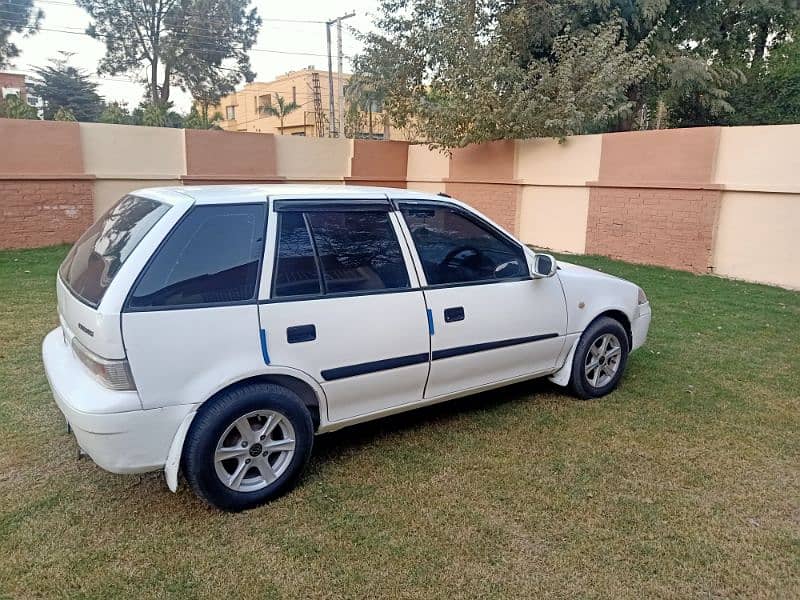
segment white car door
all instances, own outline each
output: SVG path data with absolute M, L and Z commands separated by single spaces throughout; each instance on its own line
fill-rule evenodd
M 416 252 L 415 261 L 425 280 L 423 288 L 431 322 L 431 366 L 425 393 L 426 399 L 455 394 L 490 384 L 551 372 L 563 347 L 567 324 L 567 316 L 563 292 L 558 277 L 535 279 L 530 277 L 524 250 L 518 242 L 476 215 L 451 203 L 430 201 L 399 201 L 398 205 Z
M 267 242 L 274 249 L 275 261 L 265 267 L 266 293 L 259 302 L 259 313 L 264 342 L 264 360 L 270 364 L 300 369 L 320 382 L 326 396 L 329 421 L 339 421 L 421 400 L 429 367 L 430 343 L 425 303 L 406 245 L 400 243 L 397 217 L 385 196 L 371 199 L 337 200 L 279 199 L 273 201 Z

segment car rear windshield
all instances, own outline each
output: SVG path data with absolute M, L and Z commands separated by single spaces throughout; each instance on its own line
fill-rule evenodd
M 105 292 L 122 265 L 141 240 L 159 219 L 169 210 L 170 206 L 152 199 L 129 195 L 123 198 L 91 226 L 73 246 L 60 268 L 59 273 L 64 283 L 76 297 L 95 308 L 99 305 Z

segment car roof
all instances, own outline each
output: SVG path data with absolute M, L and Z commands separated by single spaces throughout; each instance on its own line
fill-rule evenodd
M 189 198 L 197 204 L 239 203 L 265 201 L 269 198 L 312 198 L 316 200 L 330 200 L 378 198 L 409 199 L 443 199 L 442 197 L 426 192 L 396 188 L 373 187 L 369 186 L 330 185 L 280 184 L 269 184 L 261 185 L 244 184 L 240 185 L 222 185 L 180 186 L 149 188 L 138 190 L 131 194 L 172 202 L 180 198 Z

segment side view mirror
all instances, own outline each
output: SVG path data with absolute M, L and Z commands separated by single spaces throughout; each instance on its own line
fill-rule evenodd
M 552 255 L 536 253 L 534 257 L 534 263 L 531 271 L 531 275 L 534 279 L 551 277 L 556 273 L 557 265 L 555 258 Z

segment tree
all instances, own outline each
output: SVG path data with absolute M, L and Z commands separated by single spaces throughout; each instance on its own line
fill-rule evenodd
M 67 111 L 78 121 L 97 121 L 103 109 L 103 102 L 96 90 L 98 85 L 90 81 L 87 73 L 68 64 L 70 53 L 62 53 L 62 58 L 51 60 L 50 65 L 33 69 L 37 77 L 31 85 L 32 91 L 44 102 L 43 115 L 46 120 L 53 120 L 57 112 L 62 109 Z
M 94 20 L 86 32 L 106 43 L 106 53 L 99 66 L 99 72 L 113 75 L 136 71 L 143 65 L 148 66 L 147 85 L 149 101 L 153 104 L 165 104 L 169 101 L 171 86 L 197 85 L 199 81 L 218 81 L 226 79 L 252 81 L 254 74 L 251 70 L 248 51 L 255 42 L 261 21 L 255 8 L 248 9 L 251 0 L 77 0 L 78 5 L 84 8 Z
M 207 107 L 205 113 L 198 111 L 197 106 L 193 105 L 188 114 L 183 121 L 183 127 L 187 129 L 204 129 L 202 130 L 212 129 L 221 130 L 221 127 L 216 123 L 222 119 L 222 114 L 219 112 L 215 112 L 209 119 Z
M 752 125 L 800 123 L 800 32 L 791 36 L 791 41 L 787 41 L 771 49 L 767 63 L 757 69 L 751 69 L 746 82 L 732 91 L 730 102 L 736 106 L 736 111 L 726 119 L 724 123 L 735 125 L 748 124 Z
M 183 117 L 178 113 L 172 109 L 172 103 L 153 103 L 146 99 L 134 112 L 132 116 L 133 124 L 155 127 L 164 127 L 179 128 L 183 127 Z
M 35 107 L 32 106 L 15 94 L 10 94 L 0 100 L 0 118 L 19 119 L 38 119 L 38 113 Z
M 499 2 L 495 0 L 381 0 L 378 31 L 362 36 L 366 50 L 355 59 L 355 83 L 371 89 L 385 99 L 384 110 L 398 127 L 414 126 L 432 145 L 454 147 L 494 139 L 566 135 L 596 131 L 634 110 L 626 91 L 649 75 L 655 63 L 647 48 L 652 38 L 649 32 L 638 41 L 628 37 L 626 20 L 614 15 L 598 23 L 582 24 L 576 11 L 570 12 L 568 2 Z
M 52 120 L 57 121 L 64 121 L 73 122 L 78 121 L 73 113 L 69 108 L 60 107 L 55 113 Z
M 278 117 L 280 121 L 280 126 L 281 136 L 284 132 L 284 121 L 286 116 L 299 108 L 298 104 L 294 101 L 286 102 L 284 97 L 276 94 L 276 106 L 269 105 L 260 107 L 260 111 L 266 115 Z
M 14 33 L 25 35 L 31 35 L 38 30 L 44 13 L 39 9 L 34 7 L 33 0 L 0 0 L 0 68 L 7 66 L 10 59 L 17 57 L 19 53 L 19 47 L 10 41 L 10 37 Z
M 132 124 L 132 117 L 125 103 L 124 103 L 114 101 L 106 104 L 101 113 L 99 119 L 100 122 L 110 124 Z

